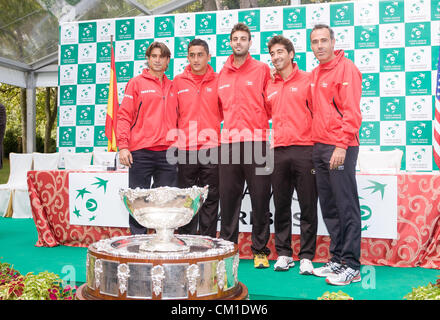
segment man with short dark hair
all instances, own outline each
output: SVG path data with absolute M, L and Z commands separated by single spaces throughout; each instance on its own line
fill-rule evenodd
M 331 28 L 326 25 L 316 25 L 310 34 L 311 46 L 315 56 L 319 60 L 319 64 L 312 72 L 312 77 L 310 89 L 314 117 L 312 125 L 312 138 L 314 142 L 313 153 L 313 161 L 315 165 L 319 199 L 323 218 L 331 239 L 330 246 L 331 260 L 322 267 L 314 269 L 313 274 L 322 277 L 326 277 L 326 282 L 335 285 L 344 285 L 361 281 L 360 267 L 361 217 L 355 170 L 359 148 L 359 131 L 362 120 L 360 108 L 360 102 L 362 90 L 362 75 L 356 66 L 344 56 L 344 50 L 334 50 L 335 38 Z
M 218 149 L 220 141 L 220 124 L 223 117 L 219 105 L 217 89 L 218 75 L 208 63 L 211 58 L 208 45 L 204 40 L 194 39 L 189 43 L 187 58 L 189 62 L 183 73 L 176 76 L 173 81 L 173 88 L 178 104 L 178 119 L 177 124 L 179 136 L 177 143 L 178 147 L 178 187 L 185 188 L 195 185 L 202 186 L 209 185 L 207 198 L 198 212 L 189 224 L 178 229 L 180 234 L 198 234 L 216 237 L 219 201 Z
M 177 186 L 177 166 L 167 162 L 166 154 L 173 141 L 167 140 L 167 133 L 176 127 L 177 115 L 176 111 L 177 103 L 172 90 L 172 82 L 164 74 L 168 67 L 171 54 L 167 46 L 159 42 L 154 42 L 146 49 L 146 55 L 148 68 L 144 69 L 142 73 L 129 81 L 125 89 L 124 97 L 118 111 L 116 133 L 120 162 L 129 167 L 129 187 L 134 188 L 138 187 L 147 189 L 151 187 L 151 178 L 154 182 L 153 187 L 168 186 Z M 142 234 L 146 232 L 146 228 L 140 225 L 131 215 L 129 219 L 131 234 Z
M 291 244 L 292 214 L 291 209 L 293 192 L 296 188 L 301 213 L 300 220 L 300 273 L 305 275 L 312 274 L 313 268 L 312 261 L 315 255 L 317 226 L 317 194 L 312 155 L 313 144 L 311 133 L 311 127 L 313 116 L 307 100 L 308 88 L 310 84 L 310 73 L 299 70 L 297 64 L 293 62 L 295 52 L 292 41 L 280 35 L 276 35 L 267 43 L 272 62 L 276 70 L 274 81 L 269 82 L 266 91 L 266 101 L 272 112 L 272 144 L 274 155 L 274 168 L 271 176 L 275 211 L 275 245 L 278 255 L 278 259 L 274 266 L 275 271 L 284 271 L 294 266 Z
M 220 186 L 221 224 L 220 238 L 238 243 L 239 227 L 239 219 L 244 185 L 245 181 L 249 189 L 252 208 L 251 216 L 252 230 L 252 242 L 251 249 L 254 255 L 254 267 L 259 268 L 268 268 L 269 264 L 267 257 L 271 251 L 267 246 L 270 234 L 270 213 L 269 209 L 270 195 L 270 171 L 266 170 L 267 166 L 267 159 L 270 153 L 268 144 L 270 111 L 265 104 L 263 93 L 270 78 L 270 69 L 266 64 L 256 60 L 249 55 L 249 49 L 252 43 L 249 28 L 243 23 L 237 23 L 230 33 L 230 43 L 233 53 L 229 57 L 219 75 L 218 86 L 218 93 L 224 115 L 224 125 L 221 135 Z

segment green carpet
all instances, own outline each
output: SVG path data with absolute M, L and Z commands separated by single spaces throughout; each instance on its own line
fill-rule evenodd
M 298 273 L 299 263 L 293 268 L 286 272 L 273 272 L 274 261 L 271 261 L 271 268 L 265 269 L 253 269 L 253 261 L 241 259 L 239 269 L 239 280 L 248 287 L 251 300 L 304 300 L 308 299 L 315 300 L 327 291 L 334 292 L 341 290 L 357 300 L 400 300 L 415 287 L 426 285 L 430 282 L 434 282 L 440 274 L 440 270 L 419 268 L 398 268 L 378 266 L 361 266 L 362 282 L 343 287 L 337 287 L 326 284 L 325 279 L 312 276 L 302 276 Z M 32 219 L 20 219 L 0 218 L 0 262 L 6 262 L 13 265 L 20 273 L 25 274 L 29 272 L 38 273 L 44 271 L 49 271 L 58 274 L 60 278 L 70 283 L 74 282 L 78 285 L 86 282 L 85 267 L 87 248 L 80 248 L 61 246 L 51 248 L 35 247 L 37 236 L 36 228 Z M 320 267 L 321 263 L 315 263 L 314 267 Z

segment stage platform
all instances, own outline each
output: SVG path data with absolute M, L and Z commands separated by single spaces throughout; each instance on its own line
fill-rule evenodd
M 271 260 L 271 268 L 265 269 L 253 269 L 253 260 L 241 259 L 239 269 L 239 280 L 245 284 L 249 291 L 250 300 L 315 300 L 327 291 L 335 292 L 341 290 L 348 294 L 356 300 L 400 300 L 415 287 L 424 286 L 431 282 L 435 282 L 440 273 L 438 269 L 387 267 L 383 266 L 361 266 L 362 282 L 343 287 L 336 287 L 327 284 L 323 278 L 299 275 L 299 261 L 293 269 L 285 272 L 274 272 L 273 267 L 275 261 Z M 45 271 L 54 272 L 67 282 L 73 281 L 78 286 L 86 281 L 85 267 L 87 248 L 60 246 L 50 248 L 46 247 L 34 247 L 37 240 L 37 232 L 33 219 L 22 219 L 0 218 L 0 262 L 5 262 L 10 264 L 23 275 L 29 272 L 37 273 Z M 315 268 L 323 265 L 321 263 L 314 263 Z

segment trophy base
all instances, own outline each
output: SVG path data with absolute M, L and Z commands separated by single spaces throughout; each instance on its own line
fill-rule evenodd
M 173 243 L 181 248 L 189 247 L 189 251 L 143 251 L 142 246 L 154 243 L 155 235 L 138 235 L 134 236 L 124 236 L 101 240 L 89 246 L 86 261 L 86 267 L 87 283 L 81 287 L 77 292 L 76 298 L 87 300 L 203 300 L 232 299 L 237 300 L 248 299 L 247 288 L 238 279 L 239 255 L 237 245 L 229 241 L 205 236 L 187 235 L 176 235 L 178 243 Z
M 238 290 L 235 291 L 233 295 L 221 298 L 215 299 L 218 300 L 238 300 L 236 301 L 245 300 L 249 300 L 249 296 L 248 289 L 243 283 L 239 282 L 238 285 Z M 75 298 L 77 300 L 101 300 L 101 299 L 95 296 L 89 294 L 87 290 L 87 284 L 82 284 L 77 290 Z M 114 298 L 112 299 L 116 299 L 120 300 L 118 298 Z

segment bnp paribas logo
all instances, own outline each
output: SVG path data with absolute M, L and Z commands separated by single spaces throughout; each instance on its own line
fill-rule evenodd
M 284 8 L 283 13 L 283 19 L 284 29 L 301 29 L 306 27 L 305 18 L 306 14 L 305 7 L 298 7 L 294 8 Z
M 370 219 L 372 218 L 373 213 L 373 209 L 369 206 L 365 204 L 362 204 L 361 200 L 360 211 L 361 210 L 362 231 L 368 230 L 371 225 Z M 376 194 L 376 193 L 380 196 L 380 200 L 383 200 L 385 195 L 385 191 L 387 184 L 384 184 L 377 181 L 372 180 L 368 180 L 368 181 L 371 185 L 368 186 L 363 188 L 363 190 L 371 191 L 370 194 Z M 360 197 L 358 199 L 363 200 L 365 199 L 361 197 Z
M 85 220 L 89 222 L 93 221 L 97 218 L 97 214 L 101 211 L 98 210 L 99 206 L 98 203 L 97 198 L 101 197 L 106 194 L 108 181 L 99 177 L 95 177 L 95 181 L 89 185 L 85 186 L 84 188 L 73 191 L 76 195 L 73 205 L 74 207 L 73 214 L 79 219 Z

